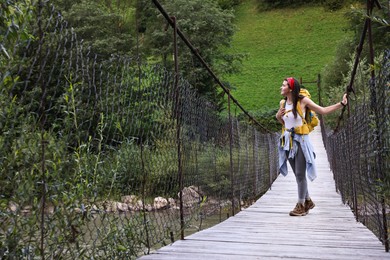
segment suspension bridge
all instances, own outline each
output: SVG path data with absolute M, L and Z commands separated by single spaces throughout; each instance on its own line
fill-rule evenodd
M 139 259 L 146 260 L 151 259 L 249 259 L 349 259 L 353 260 L 380 259 L 388 259 L 390 255 L 383 250 L 383 245 L 373 233 L 362 224 L 357 221 L 350 208 L 343 203 L 340 195 L 336 191 L 333 175 L 330 170 L 326 152 L 322 141 L 321 132 L 317 129 L 311 133 L 311 139 L 316 150 L 316 163 L 318 170 L 318 178 L 308 186 L 312 199 L 316 202 L 316 207 L 310 211 L 308 215 L 301 217 L 291 217 L 288 213 L 295 205 L 297 194 L 297 189 L 294 175 L 290 168 L 287 177 L 280 175 L 265 194 L 251 206 L 217 225 L 186 237 Z
M 32 5 L 25 8 L 34 24 L 20 18 L 21 24 L 5 29 L 0 48 L 7 58 L 1 60 L 0 116 L 0 259 L 183 259 L 270 259 L 287 258 L 310 259 L 387 259 L 389 255 L 389 198 L 388 185 L 390 136 L 388 107 L 389 97 L 390 51 L 380 54 L 377 74 L 353 84 L 355 73 L 360 64 L 358 52 L 347 92 L 355 91 L 360 96 L 349 101 L 344 123 L 335 131 L 328 127 L 325 117 L 312 135 L 317 156 L 318 178 L 308 186 L 316 207 L 305 217 L 289 217 L 288 212 L 296 205 L 296 186 L 292 172 L 286 177 L 278 176 L 277 147 L 279 135 L 263 127 L 233 97 L 159 3 L 152 0 L 173 29 L 175 41 L 179 36 L 199 62 L 197 69 L 209 74 L 227 95 L 226 115 L 221 115 L 219 105 L 199 94 L 189 81 L 179 77 L 177 62 L 170 67 L 143 62 L 140 54 L 104 57 L 91 52 L 56 8 L 47 1 L 34 2 L 36 12 L 31 12 Z M 211 227 L 205 226 L 205 220 L 212 217 L 219 223 Z M 367 35 L 370 21 L 367 17 L 362 35 Z M 364 36 L 357 49 L 361 51 Z

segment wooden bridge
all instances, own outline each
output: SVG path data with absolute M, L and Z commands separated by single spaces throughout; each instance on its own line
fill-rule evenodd
M 356 260 L 361 259 L 390 259 L 390 253 L 386 253 L 383 245 L 372 232 L 356 220 L 349 207 L 343 204 L 340 196 L 336 191 L 332 173 L 329 168 L 326 152 L 321 137 L 320 129 L 317 129 L 310 135 L 317 155 L 316 161 L 318 176 L 314 182 L 309 182 L 309 192 L 316 206 L 309 214 L 303 217 L 290 217 L 288 212 L 294 208 L 297 196 L 297 188 L 294 175 L 290 168 L 288 177 L 279 176 L 273 184 L 269 191 L 250 207 L 221 223 L 208 229 L 201 231 L 175 242 L 139 259 L 145 260 L 154 259 L 237 259 L 241 260 L 250 259 L 335 259 L 339 260 L 346 259 Z

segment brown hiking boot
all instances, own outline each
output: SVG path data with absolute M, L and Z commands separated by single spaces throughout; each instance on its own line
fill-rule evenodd
M 308 213 L 305 210 L 305 206 L 301 203 L 297 203 L 295 207 L 292 211 L 289 212 L 290 216 L 304 216 Z
M 308 213 L 311 208 L 312 210 L 315 206 L 314 202 L 310 199 L 306 199 L 305 201 L 305 205 L 304 203 L 306 213 Z

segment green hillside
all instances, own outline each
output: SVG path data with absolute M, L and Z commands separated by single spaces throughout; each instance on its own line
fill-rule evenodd
M 276 108 L 280 97 L 280 88 L 283 78 L 290 76 L 298 78 L 302 77 L 303 81 L 311 81 L 315 80 L 326 64 L 333 59 L 338 42 L 344 37 L 345 33 L 344 29 L 347 23 L 342 10 L 335 12 L 326 11 L 323 7 L 306 7 L 266 11 L 261 12 L 256 9 L 256 1 L 248 0 L 239 5 L 236 10 L 236 24 L 238 28 L 233 40 L 232 46 L 229 52 L 236 53 L 246 53 L 249 57 L 243 62 L 242 73 L 225 78 L 237 89 L 232 91 L 233 96 L 250 112 L 268 111 Z M 314 101 L 317 97 L 316 84 L 307 84 L 306 86 L 312 93 Z

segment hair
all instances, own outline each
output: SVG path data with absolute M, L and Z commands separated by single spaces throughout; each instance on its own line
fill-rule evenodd
M 294 115 L 295 118 L 297 118 L 297 108 L 298 100 L 300 99 L 300 95 L 299 95 L 301 87 L 297 79 L 293 78 L 289 78 L 290 80 L 292 79 L 294 83 L 293 82 L 294 87 L 292 90 L 292 95 L 293 107 L 292 111 Z M 290 89 L 292 88 L 290 85 L 289 81 L 286 77 L 285 82 L 286 80 Z

